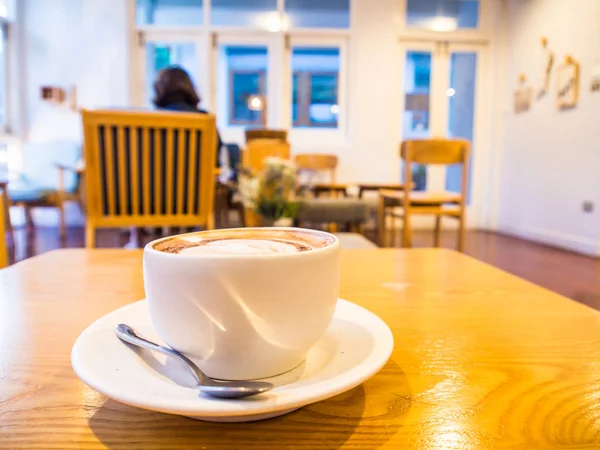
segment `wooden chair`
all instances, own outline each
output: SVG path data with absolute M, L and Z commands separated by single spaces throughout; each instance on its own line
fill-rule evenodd
M 81 183 L 81 172 L 74 168 L 77 162 L 81 157 L 81 146 L 75 143 L 67 142 L 51 142 L 47 143 L 28 143 L 23 150 L 23 169 L 8 185 L 8 193 L 11 205 L 24 208 L 27 226 L 34 229 L 31 209 L 49 207 L 58 209 L 60 220 L 60 237 L 66 236 L 64 205 L 66 201 L 76 201 L 83 210 L 80 193 Z M 58 176 L 55 175 L 58 169 Z
M 338 163 L 338 156 L 329 154 L 298 154 L 295 158 L 295 163 L 300 173 L 306 173 L 309 177 L 308 186 L 316 198 L 307 198 L 300 201 L 296 224 L 324 224 L 327 230 L 334 232 L 338 230 L 338 225 L 345 227 L 348 231 L 361 232 L 367 216 L 367 206 L 362 200 L 347 197 L 346 185 L 336 183 L 336 171 Z M 329 183 L 314 183 L 310 182 L 323 173 L 329 175 Z M 323 198 L 322 194 L 326 194 Z
M 274 156 L 286 159 L 291 159 L 290 145 L 287 142 L 276 139 L 255 139 L 248 143 L 247 148 L 243 151 L 242 160 L 242 166 L 245 168 L 255 172 L 260 172 L 263 168 L 265 158 Z
M 7 240 L 6 235 L 5 216 L 3 213 L 5 209 L 4 204 L 5 200 L 4 196 L 0 195 L 0 270 L 8 265 L 8 259 L 7 246 L 6 242 Z
M 287 142 L 287 137 L 288 133 L 287 130 L 261 129 L 249 129 L 245 131 L 246 144 L 248 144 L 252 141 L 258 139 L 277 139 L 284 142 Z
M 66 220 L 64 206 L 66 202 L 74 202 L 78 204 L 81 211 L 85 213 L 86 209 L 84 201 L 84 168 L 73 165 L 68 165 L 57 163 L 56 166 L 59 172 L 58 179 L 58 186 L 56 202 L 60 216 L 59 228 L 61 237 L 66 237 Z M 75 183 L 71 188 L 67 187 L 66 180 L 70 173 L 75 179 Z
M 329 177 L 329 183 L 335 186 L 336 180 L 336 171 L 338 163 L 338 157 L 330 154 L 297 154 L 294 160 L 297 167 L 301 173 L 307 173 L 311 179 L 313 179 L 322 173 L 328 173 Z
M 401 144 L 401 156 L 404 161 L 405 179 L 406 186 L 412 186 L 412 163 L 426 165 L 430 164 L 445 165 L 462 164 L 462 180 L 460 193 L 448 192 L 416 192 L 408 189 L 401 192 L 397 191 L 384 190 L 380 191 L 379 208 L 379 239 L 381 247 L 386 245 L 386 221 L 388 216 L 399 217 L 403 220 L 403 246 L 408 247 L 412 246 L 411 235 L 411 216 L 419 214 L 435 215 L 434 245 L 439 248 L 441 233 L 441 218 L 445 216 L 459 220 L 458 249 L 463 252 L 464 246 L 466 198 L 468 190 L 468 168 L 470 149 L 470 143 L 464 140 L 432 139 L 407 141 Z M 402 211 L 399 215 L 393 211 L 402 207 Z
M 96 228 L 109 228 L 177 226 L 185 227 L 200 226 L 211 230 L 214 225 L 213 209 L 214 205 L 216 147 L 217 137 L 215 116 L 192 113 L 99 110 L 95 111 L 82 111 L 83 119 L 86 167 L 85 171 L 87 216 L 86 229 L 86 247 L 94 247 Z

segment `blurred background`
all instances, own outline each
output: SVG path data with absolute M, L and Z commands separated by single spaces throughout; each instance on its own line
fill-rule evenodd
M 177 64 L 188 72 L 201 99 L 199 107 L 215 114 L 222 143 L 245 148 L 248 128 L 285 130 L 292 157 L 300 154 L 335 155 L 335 180 L 354 198 L 360 185 L 401 185 L 405 180 L 399 144 L 411 139 L 462 138 L 471 143 L 466 187 L 459 165 L 415 165 L 411 168 L 414 190 L 465 194 L 466 252 L 593 306 L 600 306 L 600 126 L 600 2 L 593 0 L 539 0 L 0 0 L 0 177 L 8 194 L 13 238 L 8 240 L 10 263 L 54 248 L 83 246 L 85 213 L 77 198 L 64 198 L 67 235 L 59 237 L 59 211 L 52 207 L 50 192 L 75 192 L 79 174 L 76 170 L 59 175 L 58 165 L 81 167 L 83 136 L 80 113 L 82 109 L 151 109 L 158 71 Z M 422 216 L 413 219 L 413 246 L 431 246 L 434 217 Z M 371 207 L 360 234 L 378 245 L 375 207 L 377 190 L 373 188 Z M 129 240 L 128 232 L 100 230 L 98 247 L 122 246 Z M 457 225 L 451 220 L 443 231 L 440 245 L 454 248 Z M 240 226 L 234 213 L 223 226 Z M 390 221 L 389 229 L 402 228 Z

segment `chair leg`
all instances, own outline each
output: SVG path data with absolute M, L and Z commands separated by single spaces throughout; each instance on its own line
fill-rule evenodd
M 15 246 L 14 230 L 12 224 L 10 216 L 10 199 L 6 190 L 3 188 L 2 193 L 3 197 L 4 211 L 0 211 L 0 214 L 4 214 L 5 219 L 6 229 L 10 238 L 10 243 L 11 247 Z
M 31 207 L 27 205 L 23 205 L 24 209 L 26 221 L 26 227 L 33 230 L 34 226 L 33 216 L 32 214 Z
M 440 248 L 441 234 L 441 215 L 436 215 L 435 218 L 434 242 L 434 247 L 438 248 L 439 246 Z
M 96 231 L 95 227 L 89 224 L 86 224 L 85 235 L 85 242 L 86 248 L 95 248 L 96 240 Z
M 459 220 L 458 241 L 458 251 L 463 252 L 464 252 L 465 234 L 466 233 L 465 226 L 465 221 L 464 214 Z
M 61 238 L 65 238 L 67 233 L 66 232 L 66 220 L 65 216 L 64 203 L 60 200 L 57 206 L 59 214 L 59 234 Z
M 380 195 L 378 205 L 377 220 L 377 224 L 378 242 L 381 247 L 386 247 L 386 222 L 385 199 Z
M 410 217 L 405 210 L 403 218 L 403 247 L 408 248 L 412 247 L 412 242 Z
M 206 230 L 211 230 L 215 229 L 215 225 L 214 214 L 209 214 L 207 218 L 206 225 Z
M 361 222 L 357 224 L 357 233 L 358 233 L 364 236 L 365 232 L 365 226 L 364 222 Z

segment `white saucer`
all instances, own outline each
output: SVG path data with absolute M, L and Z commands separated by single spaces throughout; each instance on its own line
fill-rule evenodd
M 111 312 L 93 323 L 79 336 L 72 350 L 72 365 L 79 378 L 91 387 L 110 398 L 125 404 L 154 411 L 187 416 L 205 421 L 242 422 L 265 419 L 285 414 L 301 407 L 342 393 L 360 384 L 378 372 L 388 360 L 393 350 L 393 336 L 386 324 L 374 314 L 350 302 L 339 299 L 334 318 L 326 334 L 310 351 L 305 362 L 288 373 L 268 379 L 277 388 L 259 396 L 234 400 L 217 399 L 203 394 L 193 387 L 193 380 L 177 360 L 163 355 L 134 348 L 122 343 L 114 333 L 115 326 L 120 323 L 128 324 L 143 336 L 158 343 L 163 343 L 153 328 L 145 299 Z

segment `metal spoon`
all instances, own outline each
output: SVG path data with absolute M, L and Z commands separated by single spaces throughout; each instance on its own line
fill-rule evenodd
M 172 356 L 178 359 L 187 366 L 195 379 L 201 392 L 205 393 L 214 397 L 225 398 L 229 399 L 246 397 L 259 394 L 268 391 L 274 387 L 271 383 L 255 381 L 217 381 L 207 376 L 188 358 L 176 351 L 166 347 L 161 346 L 138 336 L 131 327 L 125 324 L 119 324 L 114 331 L 121 340 L 130 344 L 156 351 Z

